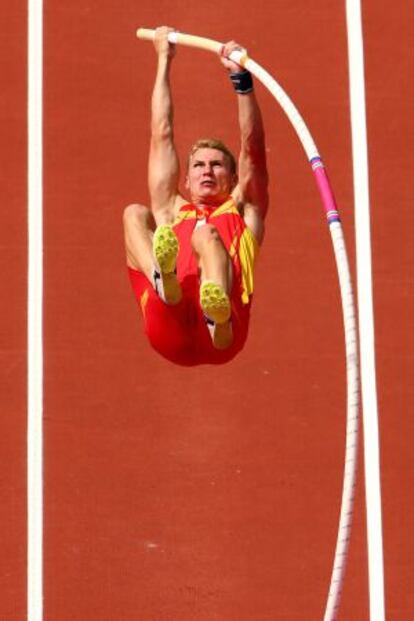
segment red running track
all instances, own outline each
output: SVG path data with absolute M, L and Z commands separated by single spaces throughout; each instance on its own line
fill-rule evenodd
M 345 368 L 340 302 L 329 236 L 310 169 L 294 133 L 271 97 L 259 85 L 257 89 L 266 122 L 272 201 L 267 234 L 257 272 L 257 286 L 249 344 L 236 361 L 222 368 L 177 369 L 156 356 L 145 342 L 124 265 L 121 219 L 123 207 L 134 200 L 147 201 L 146 167 L 149 133 L 149 102 L 156 59 L 151 45 L 135 40 L 135 27 L 171 24 L 180 30 L 221 40 L 236 38 L 278 79 L 300 109 L 326 162 L 342 215 L 353 267 L 353 205 L 345 14 L 344 2 L 258 2 L 241 8 L 226 0 L 216 6 L 207 4 L 99 1 L 63 3 L 50 0 L 45 7 L 45 617 L 46 621 L 213 621 L 322 620 L 332 564 L 340 504 L 345 432 Z M 407 3 L 363 2 L 370 159 L 377 358 L 382 456 L 387 621 L 409 621 L 414 617 L 412 524 L 413 352 L 412 318 L 414 314 L 411 185 L 414 94 L 410 82 L 412 62 L 412 12 Z M 0 256 L 3 278 L 0 343 L 2 433 L 0 437 L 2 460 L 0 523 L 2 536 L 0 619 L 22 621 L 26 616 L 25 409 L 26 363 L 26 3 L 6 1 L 1 53 L 1 196 Z M 177 142 L 181 156 L 196 136 L 215 134 L 238 150 L 234 98 L 218 61 L 206 53 L 179 49 L 173 72 Z M 368 620 L 367 569 L 362 467 L 340 620 Z

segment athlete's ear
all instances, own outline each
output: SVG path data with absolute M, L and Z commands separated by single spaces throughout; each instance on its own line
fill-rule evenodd
M 188 174 L 187 174 L 185 178 L 185 188 L 188 189 L 189 189 L 190 186 Z

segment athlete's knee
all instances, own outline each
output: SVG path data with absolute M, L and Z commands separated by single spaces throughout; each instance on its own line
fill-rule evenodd
M 199 253 L 200 249 L 209 245 L 214 245 L 218 244 L 222 245 L 222 241 L 219 233 L 215 226 L 208 223 L 195 229 L 192 236 L 192 245 L 194 250 Z
M 138 203 L 134 203 L 127 206 L 124 210 L 123 214 L 123 218 L 124 226 L 129 226 L 140 223 L 145 224 L 149 223 L 152 218 L 151 210 L 147 207 Z

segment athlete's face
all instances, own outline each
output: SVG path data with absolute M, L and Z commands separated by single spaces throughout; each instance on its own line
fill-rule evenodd
M 189 190 L 192 202 L 210 204 L 219 204 L 227 199 L 237 183 L 237 176 L 231 172 L 230 165 L 226 156 L 222 151 L 212 148 L 199 148 L 190 158 L 186 181 L 186 188 Z

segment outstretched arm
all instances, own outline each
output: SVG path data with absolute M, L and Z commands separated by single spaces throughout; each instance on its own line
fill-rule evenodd
M 174 207 L 176 198 L 178 194 L 179 163 L 174 143 L 173 128 L 173 108 L 169 76 L 172 58 L 175 54 L 175 46 L 169 43 L 167 37 L 172 28 L 157 28 L 155 35 L 154 43 L 158 56 L 158 65 L 152 97 L 151 110 L 151 138 L 149 158 L 148 181 L 151 200 L 151 207 L 157 224 L 164 224 L 172 221 L 174 217 Z
M 245 222 L 256 236 L 259 242 L 263 240 L 264 230 L 264 221 L 268 207 L 268 176 L 266 159 L 265 138 L 262 117 L 253 89 L 248 93 L 237 94 L 239 123 L 240 129 L 241 147 L 239 159 L 239 182 L 234 194 L 235 198 L 243 210 Z M 234 49 L 240 49 L 239 45 L 233 41 L 224 46 L 222 61 L 225 67 L 232 73 L 240 73 L 244 71 L 241 67 L 227 58 Z

